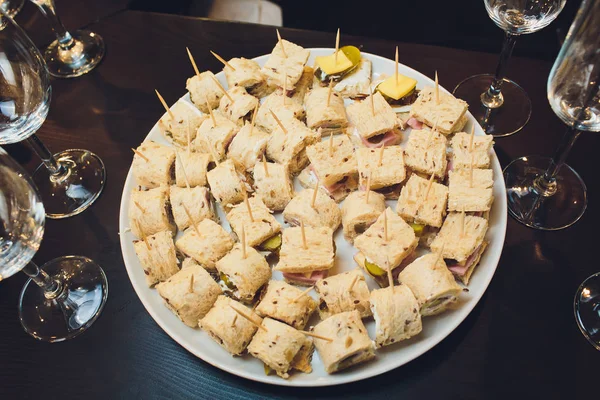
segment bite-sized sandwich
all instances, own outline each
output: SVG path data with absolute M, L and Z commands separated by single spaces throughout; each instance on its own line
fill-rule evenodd
M 397 214 L 388 207 L 378 218 L 376 222 L 372 225 L 362 234 L 355 238 L 354 245 L 360 252 L 354 256 L 355 261 L 382 287 L 387 287 L 389 283 L 387 275 L 388 269 L 391 269 L 393 274 L 397 275 L 394 270 L 403 266 L 403 261 L 412 261 L 411 258 L 418 244 L 418 240 L 412 227 Z M 385 224 L 387 218 L 387 241 L 385 235 Z
M 404 160 L 406 165 L 414 171 L 429 175 L 434 175 L 441 180 L 445 177 L 447 166 L 447 159 L 446 155 L 447 141 L 445 136 L 434 130 L 426 129 L 421 130 L 412 130 L 404 151 L 405 155 Z
M 293 226 L 300 226 L 303 222 L 305 226 L 317 228 L 323 226 L 328 226 L 333 232 L 339 227 L 342 218 L 340 210 L 335 201 L 321 190 L 318 190 L 313 207 L 312 200 L 314 196 L 314 189 L 306 189 L 296 193 L 296 195 L 289 203 L 286 207 L 283 212 L 284 221 Z
M 306 147 L 306 153 L 310 161 L 308 168 L 311 174 L 319 181 L 319 185 L 331 195 L 336 201 L 340 201 L 348 195 L 357 186 L 347 187 L 348 182 L 356 182 L 357 170 L 357 164 L 353 146 L 349 138 L 342 134 Z M 315 184 L 311 182 L 302 182 L 308 188 L 314 188 Z
M 245 231 L 245 239 L 248 246 L 264 249 L 263 243 L 268 240 L 280 234 L 282 227 L 259 197 L 253 196 L 248 199 L 248 203 L 252 214 L 249 214 L 247 204 L 241 203 L 233 207 L 227 214 L 227 219 L 233 231 L 239 239 L 243 228 Z
M 328 88 L 316 87 L 306 94 L 304 105 L 306 112 L 306 122 L 308 127 L 312 129 L 317 129 L 321 128 L 323 135 L 343 133 L 348 125 L 343 98 L 337 93 L 333 91 L 330 96 Z M 327 103 L 329 96 L 329 105 Z
M 247 303 L 252 302 L 257 292 L 268 282 L 271 277 L 271 269 L 265 258 L 256 250 L 250 246 L 246 246 L 244 258 L 244 251 L 241 243 L 237 243 L 228 254 L 216 262 L 216 268 L 219 273 L 220 279 L 234 298 L 240 301 Z
M 262 317 L 269 317 L 288 324 L 297 329 L 304 329 L 309 319 L 317 307 L 317 302 L 309 295 L 301 295 L 303 291 L 285 282 L 276 280 L 270 280 L 263 292 L 259 302 L 254 311 Z
M 422 178 L 413 173 L 402 190 L 396 208 L 396 212 L 409 223 L 411 223 L 419 237 L 425 226 L 432 226 L 438 228 L 442 226 L 444 216 L 446 212 L 446 206 L 448 199 L 448 188 L 444 185 Z
M 342 202 L 349 194 L 358 189 L 358 174 L 351 174 L 342 180 L 339 184 L 335 184 L 330 187 L 331 190 L 328 189 L 319 182 L 319 190 L 327 194 L 337 203 Z M 318 179 L 311 165 L 309 165 L 298 174 L 298 180 L 301 186 L 307 189 L 313 188 L 317 185 Z
M 364 58 L 361 58 L 359 65 L 350 73 L 346 75 L 338 82 L 334 85 L 333 90 L 340 94 L 344 98 L 360 99 L 370 96 L 370 90 L 372 71 L 372 65 L 371 61 Z
M 419 92 L 416 88 L 417 82 L 415 79 L 408 77 L 404 75 L 395 73 L 382 81 L 376 86 L 376 91 L 382 94 L 386 101 L 393 106 L 406 106 L 410 105 L 416 101 Z
M 399 146 L 386 146 L 381 155 L 381 149 L 365 148 L 357 148 L 356 154 L 359 176 L 360 188 L 366 188 L 369 175 L 371 178 L 370 185 L 370 189 L 379 193 L 385 195 L 386 199 L 397 199 L 400 193 L 401 183 L 406 179 L 406 169 L 404 163 L 403 149 Z
M 361 319 L 360 313 L 355 310 L 333 315 L 315 326 L 314 333 L 333 340 L 314 339 L 316 349 L 327 373 L 331 374 L 342 370 L 349 367 L 375 358 L 375 347 L 373 341 L 369 338 L 368 333 Z
M 197 151 L 211 154 L 215 157 L 218 157 L 218 161 L 223 160 L 230 144 L 239 130 L 239 126 L 226 117 L 225 115 L 218 111 L 214 111 L 213 114 L 216 122 L 216 126 L 210 117 L 203 122 L 198 130 L 196 139 L 194 141 L 194 147 Z
M 179 271 L 178 262 L 172 235 L 170 231 L 161 231 L 142 240 L 134 241 L 134 248 L 145 274 L 148 286 L 151 287 L 159 282 L 165 281 Z
M 354 191 L 346 198 L 341 207 L 342 221 L 344 236 L 349 243 L 353 243 L 355 238 L 366 231 L 372 224 L 376 222 L 377 218 L 382 214 L 386 207 L 385 199 L 384 195 L 374 192 L 369 192 L 369 200 L 367 204 L 366 191 Z
M 237 86 L 245 88 L 248 93 L 258 98 L 264 97 L 268 94 L 269 90 L 265 77 L 261 73 L 260 67 L 256 61 L 240 57 L 242 58 L 233 58 L 228 61 L 229 65 L 235 69 L 226 67 L 223 69 L 229 88 Z
M 403 135 L 400 129 L 402 122 L 380 93 L 375 93 L 372 98 L 373 106 L 373 110 L 371 107 L 371 99 L 367 98 L 361 101 L 357 101 L 347 107 L 346 111 L 349 122 L 354 131 L 353 134 L 363 146 L 371 148 L 398 144 L 402 139 Z
M 303 106 L 302 105 L 302 101 L 298 101 L 291 99 L 284 95 L 282 90 L 277 90 L 265 97 L 257 112 L 255 123 L 266 131 L 270 133 L 280 129 L 279 125 L 273 116 L 271 111 L 282 121 L 292 118 L 303 120 L 306 114 Z
M 207 173 L 207 178 L 213 197 L 222 204 L 225 208 L 240 203 L 243 199 L 243 191 L 246 190 L 242 182 L 241 178 L 236 171 L 235 166 L 232 160 L 226 160 Z
M 201 222 L 203 219 L 208 218 L 216 221 L 217 219 L 211 199 L 210 191 L 206 187 L 198 186 L 190 188 L 181 188 L 173 185 L 170 190 L 170 199 L 174 220 L 179 230 L 183 231 L 192 225 L 192 219 L 195 224 Z
M 185 146 L 195 138 L 197 129 L 198 129 L 207 116 L 200 113 L 196 107 L 184 100 L 179 100 L 170 109 L 174 117 L 172 119 L 170 113 L 165 113 L 158 122 L 159 129 L 168 141 L 179 146 Z
M 216 267 L 216 262 L 226 255 L 234 247 L 234 242 L 229 233 L 224 230 L 219 224 L 210 219 L 205 219 L 195 225 L 200 233 L 200 237 L 193 226 L 184 231 L 182 236 L 177 239 L 175 244 L 178 250 L 183 254 L 196 260 L 201 266 L 210 271 L 214 271 Z
M 376 325 L 376 335 L 375 339 L 376 347 L 379 348 L 408 339 L 419 334 L 422 330 L 422 326 L 421 315 L 419 311 L 419 304 L 411 290 L 407 285 L 399 285 L 375 290 L 371 292 L 370 302 L 372 311 Z
M 287 90 L 287 96 L 291 98 L 295 102 L 301 105 L 304 103 L 305 96 L 308 91 L 313 88 L 314 68 L 307 66 L 305 66 L 302 74 L 299 80 L 296 84 L 293 90 Z
M 269 134 L 257 126 L 252 127 L 251 123 L 246 123 L 237 134 L 232 141 L 229 147 L 227 157 L 232 159 L 241 171 L 249 172 L 252 171 L 256 163 L 264 156 L 269 138 Z
M 210 71 L 205 71 L 199 75 L 195 75 L 187 80 L 186 84 L 186 88 L 190 94 L 190 98 L 196 107 L 200 109 L 203 113 L 208 114 L 209 110 L 207 106 L 207 101 L 212 110 L 213 109 L 217 108 L 223 93 L 216 81 L 215 75 Z
M 248 352 L 255 357 L 261 360 L 265 365 L 265 371 L 269 369 L 275 371 L 277 375 L 285 379 L 289 378 L 289 374 L 290 370 L 294 369 L 294 361 L 307 341 L 306 336 L 294 328 L 276 320 L 269 318 L 264 318 L 262 322 L 263 329 L 258 329 L 251 342 L 248 347 Z
M 262 319 L 246 306 L 224 295 L 220 295 L 213 306 L 205 316 L 199 322 L 199 327 L 208 333 L 208 335 L 226 350 L 233 355 L 241 355 L 252 339 L 258 328 L 256 324 L 261 325 Z M 239 310 L 256 322 L 255 324 L 240 316 L 235 309 Z
M 309 161 L 306 152 L 306 146 L 313 144 L 320 139 L 320 134 L 308 128 L 305 124 L 294 118 L 288 118 L 281 121 L 286 131 L 285 133 L 280 126 L 271 133 L 271 137 L 267 145 L 266 155 L 269 159 L 282 164 L 287 165 L 291 174 L 296 174 L 306 167 Z
M 198 321 L 204 317 L 212 307 L 218 297 L 222 292 L 220 286 L 216 283 L 208 272 L 192 260 L 193 265 L 188 265 L 176 273 L 167 280 L 156 285 L 156 289 L 165 302 L 166 307 L 169 309 L 188 326 L 195 328 L 198 326 Z
M 472 164 L 475 169 L 485 169 L 490 167 L 490 155 L 491 149 L 494 143 L 493 136 L 489 135 L 474 136 L 471 143 L 471 135 L 464 132 L 459 132 L 454 135 L 450 142 L 452 150 L 452 169 L 470 169 Z
M 359 267 L 355 269 L 331 276 L 316 282 L 315 289 L 319 295 L 319 314 L 321 319 L 324 320 L 335 314 L 350 311 L 357 310 L 362 318 L 371 317 L 371 312 L 369 302 L 369 290 L 363 274 Z
M 282 211 L 292 199 L 294 195 L 293 183 L 292 183 L 287 166 L 278 163 L 262 162 L 255 163 L 253 175 L 254 181 L 255 195 L 260 198 L 268 208 L 274 211 Z
M 463 213 L 450 213 L 446 218 L 439 233 L 431 244 L 431 248 L 432 252 L 438 254 L 442 251 L 442 256 L 446 261 L 448 268 L 454 275 L 458 279 L 467 285 L 475 268 L 479 262 L 488 243 L 484 238 L 488 228 L 488 223 L 486 219 L 476 216 L 466 215 Z
M 493 202 L 493 170 L 489 169 L 462 169 L 458 170 L 449 171 L 449 190 L 448 211 L 479 212 L 484 213 L 490 210 Z
M 255 108 L 259 103 L 258 99 L 247 92 L 245 88 L 239 86 L 235 86 L 226 91 L 229 97 L 224 95 L 220 100 L 219 109 L 220 112 L 232 121 L 239 125 L 243 125 L 244 121 L 249 121 Z
M 206 153 L 180 151 L 177 155 L 177 159 L 175 165 L 175 179 L 177 187 L 185 187 L 189 184 L 190 187 L 201 186 L 208 186 L 207 173 L 209 169 L 214 166 L 211 155 Z
M 162 145 L 152 141 L 144 141 L 136 150 L 132 164 L 132 171 L 138 185 L 149 189 L 163 185 L 170 186 L 175 178 L 175 160 L 176 154 L 174 149 L 170 146 Z
M 408 286 L 418 301 L 421 315 L 426 316 L 435 315 L 443 312 L 451 305 L 457 301 L 458 297 L 462 291 L 462 287 L 458 285 L 453 275 L 448 269 L 442 257 L 438 257 L 438 254 L 430 253 L 418 258 L 406 267 L 399 275 L 399 281 L 404 285 Z
M 423 88 L 420 92 L 418 97 L 411 107 L 410 116 L 422 123 L 430 127 L 434 126 L 437 122 L 437 128 L 441 134 L 448 135 L 454 131 L 458 124 L 463 123 L 462 119 L 468 107 L 467 103 L 442 90 L 439 90 L 439 105 L 436 101 L 435 88 L 429 86 Z
M 334 264 L 335 253 L 332 230 L 327 227 L 314 228 L 310 227 L 304 227 L 304 236 L 306 240 L 306 246 L 304 246 L 301 227 L 290 227 L 283 231 L 279 261 L 273 270 L 282 272 L 286 282 L 303 286 L 310 286 L 315 284 L 315 282 L 327 276 L 328 270 L 332 268 Z
M 354 46 L 345 46 L 327 56 L 319 56 L 315 57 L 315 69 L 314 74 L 316 82 L 323 86 L 328 86 L 331 81 L 338 82 L 352 73 L 360 64 L 362 57 L 359 49 Z
M 131 192 L 128 211 L 129 225 L 133 235 L 139 238 L 152 235 L 158 232 L 169 231 L 174 236 L 177 228 L 172 216 L 171 205 L 169 197 L 169 187 L 164 186 L 146 190 L 133 189 Z
M 281 40 L 276 44 L 261 71 L 266 78 L 268 85 L 283 88 L 284 86 L 289 89 L 293 89 L 304 71 L 304 67 L 311 52 L 293 43 L 286 40 Z

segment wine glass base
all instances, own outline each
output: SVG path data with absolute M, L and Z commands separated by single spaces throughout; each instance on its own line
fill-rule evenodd
M 76 149 L 70 149 L 58 153 L 54 156 L 58 163 L 64 168 L 64 172 L 58 176 L 51 175 L 48 169 L 43 164 L 38 167 L 32 176 L 44 203 L 47 218 L 60 219 L 76 215 L 88 208 L 100 195 L 105 185 L 106 175 L 104 164 L 98 156 L 86 150 Z
M 50 342 L 58 342 L 73 338 L 79 335 L 92 325 L 100 314 L 105 304 L 108 293 L 108 283 L 102 268 L 90 259 L 80 256 L 65 256 L 50 261 L 41 267 L 49 276 L 60 280 L 63 285 L 60 294 L 54 299 L 46 299 L 43 290 L 30 279 L 26 283 L 21 292 L 18 309 L 20 321 L 26 332 L 38 340 Z
M 489 74 L 481 74 L 472 76 L 464 80 L 457 85 L 453 91 L 454 96 L 467 102 L 469 106 L 469 110 L 482 127 L 486 133 L 496 137 L 502 137 L 509 136 L 519 131 L 526 125 L 530 118 L 532 108 L 530 99 L 526 92 L 517 84 L 514 81 L 504 78 L 501 92 L 504 99 L 503 105 L 497 108 L 488 108 L 484 106 L 481 100 L 481 95 L 488 90 L 494 79 L 494 76 Z
M 585 211 L 587 204 L 587 192 L 586 185 L 578 174 L 565 163 L 556 177 L 556 192 L 552 195 L 544 195 L 536 184 L 536 179 L 542 175 L 550 164 L 551 159 L 539 156 L 529 156 L 513 160 L 503 171 L 507 193 L 509 214 L 522 224 L 535 229 L 544 230 L 557 230 L 567 228 L 579 220 Z
M 104 42 L 100 35 L 93 32 L 83 30 L 79 30 L 72 33 L 73 45 L 68 49 L 61 48 L 57 40 L 51 43 L 46 49 L 44 55 L 48 71 L 52 76 L 60 78 L 70 78 L 80 76 L 90 71 L 98 65 L 103 58 L 105 53 L 105 47 Z
M 579 287 L 576 293 L 574 301 L 574 314 L 579 328 L 588 341 L 598 350 L 600 350 L 600 272 L 587 278 Z

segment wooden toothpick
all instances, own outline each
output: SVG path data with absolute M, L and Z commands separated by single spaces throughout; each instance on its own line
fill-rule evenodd
M 276 115 L 270 108 L 269 110 L 270 112 L 273 117 L 277 123 L 284 133 L 285 134 L 287 135 L 288 133 L 287 129 L 284 127 L 282 123 Z
M 398 46 L 396 46 L 395 55 L 395 80 L 396 86 L 398 85 L 399 81 L 399 71 L 398 73 L 399 67 L 399 63 L 398 58 L 399 60 L 398 53 Z
M 236 303 L 230 303 L 229 306 L 238 314 L 242 317 L 250 322 L 258 328 L 263 330 L 268 333 L 268 330 L 261 324 L 260 324 L 244 311 L 243 311 L 237 307 L 237 303 L 235 307 L 234 304 Z
M 333 83 L 333 79 L 331 79 L 329 83 L 328 94 L 327 96 L 326 107 L 329 107 L 330 103 L 330 98 L 332 93 Z
M 338 28 L 336 36 L 335 53 L 334 57 L 334 61 L 335 65 L 337 65 L 338 59 L 339 46 L 340 38 L 340 29 Z
M 283 42 L 280 34 L 278 29 L 276 29 L 276 31 L 278 39 L 278 43 L 280 44 L 281 50 L 285 58 L 287 58 L 287 54 L 286 54 Z
M 212 109 L 209 102 L 208 103 L 208 99 L 205 95 L 205 99 L 206 105 L 209 111 L 209 113 L 213 123 L 213 128 L 217 126 L 216 118 L 215 117 Z
M 474 156 L 473 152 L 471 152 L 470 163 L 470 170 L 469 183 L 469 187 L 473 188 L 473 172 Z
M 471 130 L 469 146 L 469 152 L 472 152 L 474 139 L 475 133 L 475 127 L 473 123 Z
M 186 134 L 187 144 L 186 149 L 188 158 L 190 157 L 191 149 L 191 129 L 190 120 L 188 117 L 187 121 L 187 125 Z
M 284 79 L 283 92 L 282 101 L 284 106 L 286 105 L 287 93 L 287 68 L 288 67 L 284 68 Z
M 151 249 L 151 247 L 147 240 L 146 236 L 142 229 L 141 228 L 139 221 L 136 219 L 134 219 L 134 224 L 135 224 L 140 236 L 140 238 L 144 243 L 147 248 L 148 251 L 152 250 Z
M 368 171 L 367 183 L 366 190 L 366 202 L 368 205 L 369 201 L 370 194 L 371 180 L 371 175 L 372 175 L 371 171 Z
M 231 327 L 234 327 L 237 320 L 238 313 L 237 315 L 236 313 L 236 316 L 235 314 L 231 324 Z
M 330 135 L 329 146 L 329 156 L 332 157 L 333 157 L 333 148 L 334 150 L 333 143 L 333 133 L 332 131 Z
M 134 153 L 143 159 L 147 162 L 151 161 L 144 155 L 144 154 L 137 150 L 133 148 L 131 148 Z
M 246 206 L 251 222 L 255 222 L 254 219 L 251 208 L 246 190 L 244 190 L 242 191 L 244 202 Z M 241 185 L 241 182 L 240 183 Z
M 262 162 L 266 178 L 267 177 L 269 177 L 269 174 L 268 167 L 266 159 L 266 155 L 263 155 L 262 160 Z
M 199 70 L 196 64 L 195 60 L 190 51 L 188 47 L 186 47 L 187 53 L 194 70 L 196 75 L 199 76 L 200 74 Z
M 175 149 L 176 155 L 176 160 L 178 160 L 181 168 L 182 174 L 184 178 L 184 180 L 189 191 L 190 187 L 189 181 L 187 175 L 187 174 L 184 167 L 183 161 L 177 149 Z
M 214 75 L 211 75 L 211 78 L 223 93 L 229 100 L 231 103 L 235 103 L 234 102 L 233 98 L 232 98 Z
M 257 101 L 257 103 L 255 106 L 251 120 L 251 128 L 250 135 L 252 135 L 254 127 L 255 127 L 255 121 L 258 109 L 259 104 Z
M 440 101 L 439 94 L 439 88 L 438 75 L 436 70 L 435 73 L 435 101 L 436 105 L 439 105 Z
M 299 331 L 302 333 L 308 336 L 323 340 L 330 342 L 333 342 L 333 339 L 316 334 L 311 332 L 305 331 Z
M 185 204 L 182 203 L 182 206 L 188 218 L 198 237 L 201 237 L 201 235 L 197 225 L 189 211 L 185 205 Z
M 303 247 L 306 251 L 307 247 L 308 249 L 306 240 L 305 231 L 304 223 L 302 220 L 301 223 L 301 233 L 302 237 Z
M 172 120 L 175 120 L 175 117 L 173 113 L 169 107 L 168 106 L 164 99 L 156 89 L 155 90 L 155 91 L 161 103 Z
M 387 243 L 388 239 L 388 232 L 387 215 L 387 210 L 388 209 L 384 210 L 384 221 L 383 219 L 384 225 L 384 239 Z
M 211 54 L 227 67 L 231 68 L 234 72 L 235 70 L 236 69 L 227 62 L 227 61 L 217 54 L 211 50 Z
M 295 303 L 300 299 L 309 293 L 314 287 L 315 286 L 312 286 L 305 290 L 295 298 L 292 301 L 292 303 Z
M 194 276 L 192 273 L 190 276 L 190 281 L 188 291 L 188 293 L 194 293 Z
M 436 175 L 432 174 L 429 180 L 425 193 L 423 202 L 425 202 L 427 199 L 433 184 L 435 176 Z
M 135 201 L 134 200 L 134 205 L 141 211 L 143 212 L 141 213 L 146 213 L 146 209 L 142 206 L 141 206 L 139 202 Z
M 372 114 L 372 116 L 375 116 L 374 102 L 373 95 L 373 91 L 371 87 L 370 90 L 370 102 Z
M 380 149 L 379 155 L 378 162 L 377 166 L 380 167 L 382 166 L 383 156 L 384 156 L 385 144 L 384 146 L 382 142 L 382 145 Z
M 216 165 L 219 166 L 220 164 L 219 158 L 215 151 L 214 147 L 209 143 L 208 146 L 209 153 L 210 153 Z
M 244 224 L 242 224 L 241 231 L 241 240 L 242 254 L 242 258 L 245 259 L 247 258 L 246 243 L 246 239 L 245 228 Z
M 311 201 L 311 208 L 314 208 L 318 192 L 319 188 L 319 180 L 317 177 L 317 180 L 315 184 L 313 195 Z
M 358 279 L 358 275 L 356 274 L 355 274 L 348 288 L 348 292 L 351 292 L 353 288 L 353 287 Z

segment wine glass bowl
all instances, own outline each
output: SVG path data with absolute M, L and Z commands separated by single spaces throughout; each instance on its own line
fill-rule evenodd
M 574 312 L 576 321 L 581 332 L 591 345 L 598 350 L 600 350 L 600 272 L 587 278 L 578 288 L 574 300 Z
M 516 35 L 533 33 L 544 28 L 557 18 L 565 4 L 566 0 L 555 1 L 551 0 L 540 0 L 536 1 L 524 0 L 486 0 L 484 3 L 489 16 L 495 24 L 503 30 L 512 34 Z

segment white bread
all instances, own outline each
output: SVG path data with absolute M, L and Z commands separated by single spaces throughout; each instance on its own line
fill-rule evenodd
M 334 91 L 329 95 L 329 89 L 322 87 L 316 87 L 307 93 L 304 101 L 306 112 L 307 126 L 312 129 L 317 129 L 322 128 L 323 135 L 343 133 L 348 124 L 344 103 L 342 96 Z M 327 98 L 329 97 L 329 105 L 327 105 Z
M 183 100 L 178 100 L 170 109 L 175 118 L 172 120 L 170 113 L 166 113 L 158 122 L 158 126 L 162 133 L 169 142 L 179 146 L 186 146 L 188 142 L 195 138 L 197 129 L 198 129 L 207 116 L 200 113 L 198 109 L 188 102 Z
M 373 94 L 374 114 L 371 108 L 371 99 L 368 98 L 361 101 L 356 101 L 348 106 L 346 110 L 347 115 L 350 125 L 355 129 L 357 134 L 361 137 L 367 139 L 387 132 L 396 129 L 400 123 L 394 111 L 379 92 Z
M 319 295 L 320 302 L 318 310 L 321 319 L 324 320 L 332 315 L 343 312 L 357 310 L 363 318 L 371 316 L 369 300 L 370 293 L 363 274 L 359 267 L 353 270 L 340 273 L 317 281 L 315 286 L 315 290 Z M 356 280 L 350 291 L 350 285 L 355 278 Z
M 404 151 L 405 155 L 404 159 L 407 166 L 413 170 L 425 174 L 430 175 L 434 174 L 441 179 L 445 176 L 447 167 L 447 160 L 446 153 L 447 141 L 445 136 L 435 131 L 427 129 L 421 130 L 412 130 Z
M 262 162 L 257 162 L 254 167 L 253 175 L 254 179 L 255 196 L 259 197 L 270 210 L 277 211 L 282 211 L 292 199 L 294 195 L 293 185 L 289 173 L 288 169 L 285 165 L 267 162 L 268 177 L 265 172 L 265 168 Z
M 401 183 L 406 179 L 406 171 L 403 150 L 400 146 L 386 146 L 383 151 L 383 155 L 381 165 L 379 163 L 381 149 L 361 147 L 356 149 L 356 156 L 359 175 L 359 180 L 361 188 L 366 188 L 369 175 L 371 176 L 371 184 L 370 189 L 375 190 L 387 187 Z
M 464 263 L 469 257 L 482 243 L 488 228 L 488 221 L 480 217 L 468 215 L 464 215 L 464 228 L 461 229 L 463 218 L 462 213 L 449 213 L 444 222 L 440 231 L 431 244 L 431 251 L 437 254 L 443 249 L 442 255 L 444 259 L 448 259 L 455 260 L 459 263 Z
M 453 132 L 457 124 L 459 124 L 469 105 L 464 101 L 456 98 L 452 95 L 439 89 L 439 104 L 436 104 L 434 87 L 429 86 L 423 88 L 420 92 L 418 97 L 411 107 L 410 115 L 419 121 L 431 127 L 437 122 L 437 127 L 440 133 L 447 135 Z
M 409 223 L 413 222 L 440 228 L 442 225 L 448 199 L 448 188 L 444 185 L 432 181 L 429 191 L 427 190 L 429 186 L 429 181 L 413 173 L 402 190 L 396 208 L 396 212 Z
M 137 149 L 137 153 L 133 156 L 132 171 L 138 185 L 150 189 L 163 185 L 170 186 L 175 178 L 175 158 L 176 154 L 173 148 L 169 146 L 162 145 L 152 141 L 144 141 Z M 139 153 L 143 154 L 144 158 L 139 155 Z
M 328 226 L 333 232 L 337 229 L 341 222 L 341 212 L 335 201 L 321 190 L 318 191 L 313 208 L 311 205 L 314 193 L 314 189 L 305 189 L 297 193 L 285 208 L 283 212 L 284 221 L 291 225 L 299 226 L 303 222 L 306 227 L 312 227 L 317 228 L 323 226 Z
M 163 231 L 147 237 L 145 241 L 134 241 L 134 249 L 146 276 L 146 281 L 149 287 L 166 280 L 179 271 L 175 248 L 171 232 L 167 231 Z
M 162 231 L 169 231 L 173 236 L 177 229 L 173 219 L 169 195 L 170 189 L 167 185 L 147 190 L 139 190 L 135 189 L 131 191 L 128 211 L 129 225 L 133 235 L 139 238 L 152 235 Z
M 219 111 L 213 111 L 216 123 L 215 127 L 212 118 L 206 119 L 201 125 L 197 132 L 197 136 L 193 143 L 194 147 L 197 151 L 211 154 L 218 157 L 219 161 L 224 159 L 228 148 L 232 140 L 239 130 L 239 126 L 234 123 Z
M 309 162 L 305 152 L 306 146 L 313 144 L 320 139 L 320 135 L 316 132 L 311 130 L 303 123 L 294 118 L 287 117 L 280 121 L 287 130 L 287 134 L 282 131 L 280 127 L 274 130 L 268 143 L 266 153 L 269 159 L 282 164 L 287 165 L 291 174 L 295 174 L 301 171 Z
M 244 202 L 232 207 L 232 208 L 227 214 L 227 218 L 232 230 L 236 234 L 238 238 L 241 238 L 242 227 L 244 226 L 247 246 L 253 247 L 259 245 L 268 239 L 274 236 L 281 231 L 281 226 L 278 221 L 274 218 L 270 211 L 265 205 L 260 198 L 253 196 L 247 199 L 251 209 L 253 221 L 251 219 L 246 205 Z
M 357 162 L 354 153 L 354 148 L 348 136 L 342 135 L 318 142 L 307 147 L 306 152 L 311 164 L 313 170 L 319 179 L 319 182 L 326 187 L 334 184 L 346 177 L 357 174 Z M 334 143 L 331 145 L 331 139 Z M 332 150 L 330 154 L 330 145 Z
M 490 169 L 473 169 L 472 174 L 472 185 L 471 182 L 471 169 L 454 170 L 449 172 L 449 188 L 448 211 L 484 212 L 489 211 L 493 202 L 493 171 Z
M 298 298 L 302 294 L 302 290 L 283 281 L 275 280 L 268 281 L 268 283 L 255 310 L 256 313 L 262 317 L 269 317 L 288 324 L 297 329 L 303 329 L 311 316 L 317 308 L 317 302 L 309 295 L 305 295 Z
M 270 111 L 273 111 L 281 121 L 292 118 L 303 120 L 305 117 L 305 111 L 302 105 L 302 101 L 287 98 L 287 96 L 283 94 L 283 90 L 277 90 L 266 97 L 265 97 L 257 112 L 255 123 L 269 133 L 280 129 L 280 128 Z
M 494 143 L 492 135 L 478 135 L 473 137 L 473 143 L 471 148 L 471 135 L 464 132 L 460 132 L 455 134 L 451 140 L 452 156 L 452 165 L 454 170 L 471 168 L 471 157 L 473 160 L 473 168 L 480 169 L 490 168 L 490 157 L 491 149 Z
M 252 247 L 246 246 L 246 258 L 243 257 L 243 252 L 241 243 L 237 243 L 228 254 L 216 262 L 216 268 L 219 273 L 226 275 L 230 283 L 235 286 L 233 293 L 234 297 L 243 302 L 248 303 L 252 302 L 258 290 L 270 280 L 271 276 L 271 269 L 264 256 L 262 255 Z
M 301 227 L 291 227 L 283 230 L 282 243 L 279 260 L 274 270 L 286 273 L 307 273 L 315 271 L 329 270 L 334 264 L 335 253 L 333 239 L 333 233 L 331 229 L 327 227 L 314 228 L 310 227 L 305 227 L 306 248 L 304 249 L 301 231 Z
M 242 184 L 241 180 L 236 171 L 235 166 L 232 160 L 226 160 L 207 173 L 207 179 L 213 196 L 218 201 L 226 208 L 243 201 L 243 190 L 245 190 Z
M 188 216 L 188 212 L 196 224 L 207 218 L 217 221 L 209 190 L 205 187 L 198 186 L 189 189 L 172 186 L 170 190 L 170 199 L 174 220 L 179 230 L 184 231 L 193 224 Z
M 205 71 L 199 75 L 195 75 L 187 80 L 186 84 L 186 88 L 190 94 L 190 98 L 196 107 L 200 109 L 203 113 L 208 114 L 209 110 L 206 104 L 207 100 L 212 110 L 213 109 L 218 108 L 220 99 L 224 95 L 215 81 L 216 77 L 211 71 Z
M 259 160 L 264 156 L 269 138 L 269 134 L 257 126 L 253 127 L 247 122 L 239 131 L 233 139 L 228 149 L 227 157 L 234 161 L 240 170 L 245 171 L 251 171 Z
M 187 187 L 187 183 L 189 183 L 190 187 L 201 186 L 206 186 L 208 183 L 206 175 L 207 175 L 208 169 L 212 161 L 211 155 L 206 153 L 179 151 L 177 155 L 177 159 L 175 166 L 176 185 L 179 187 Z
M 267 82 L 270 86 L 285 87 L 290 90 L 293 89 L 304 71 L 304 67 L 311 52 L 293 43 L 283 39 L 275 45 L 267 61 L 261 70 L 262 74 L 266 77 Z M 281 47 L 283 43 L 283 51 Z M 286 83 L 283 82 L 286 78 Z
M 178 250 L 185 255 L 194 259 L 207 270 L 215 270 L 215 263 L 224 256 L 233 248 L 234 242 L 230 235 L 218 224 L 210 219 L 205 219 L 196 225 L 201 236 L 198 235 L 193 227 L 187 229 L 182 236 L 177 239 L 175 244 Z
M 260 71 L 260 67 L 256 61 L 240 57 L 242 58 L 231 58 L 228 62 L 234 69 L 227 67 L 223 68 L 229 89 L 236 86 L 244 87 L 250 94 L 259 98 L 265 96 L 268 89 L 265 78 Z
M 346 198 L 341 207 L 342 221 L 344 236 L 350 243 L 354 243 L 354 238 L 360 234 L 364 233 L 365 230 L 372 225 L 386 208 L 385 197 L 378 193 L 372 191 L 369 195 L 369 203 L 366 202 L 366 191 L 354 191 Z
M 224 95 L 221 99 L 219 105 L 219 111 L 232 121 L 241 126 L 244 122 L 244 120 L 248 120 L 251 116 L 253 111 L 259 102 L 257 98 L 249 94 L 246 89 L 240 86 L 232 86 L 227 92 L 229 97 Z M 229 99 L 230 96 L 232 100 Z

